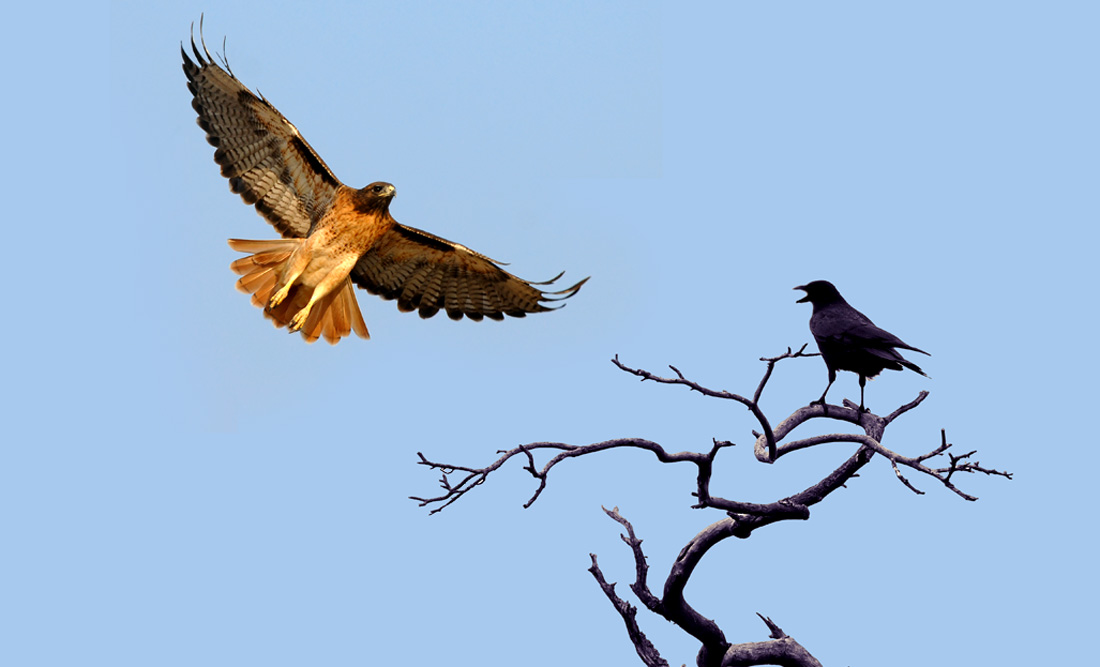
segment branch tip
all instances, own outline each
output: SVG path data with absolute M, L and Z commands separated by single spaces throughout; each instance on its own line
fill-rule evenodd
M 765 617 L 757 611 L 757 616 L 766 624 L 769 629 L 771 639 L 782 639 L 789 636 L 775 623 L 769 617 Z

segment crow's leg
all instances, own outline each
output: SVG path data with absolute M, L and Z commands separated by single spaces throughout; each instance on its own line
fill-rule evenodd
M 825 401 L 827 393 L 836 379 L 836 374 L 834 370 L 830 368 L 828 371 L 829 381 L 823 393 L 820 398 L 814 401 L 811 401 L 811 405 L 816 404 L 822 405 L 823 409 L 827 407 Z

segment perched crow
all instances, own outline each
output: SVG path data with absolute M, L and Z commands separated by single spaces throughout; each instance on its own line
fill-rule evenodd
M 820 399 L 814 402 L 824 404 L 827 392 L 836 378 L 836 370 L 846 370 L 858 374 L 861 393 L 860 409 L 865 411 L 863 396 L 866 379 L 876 377 L 883 369 L 898 370 L 909 369 L 928 377 L 919 367 L 903 358 L 894 348 L 903 348 L 931 356 L 926 352 L 907 344 L 892 334 L 874 325 L 870 319 L 848 304 L 833 285 L 827 281 L 819 280 L 793 288 L 807 293 L 798 303 L 809 302 L 813 305 L 810 328 L 828 369 L 829 382 Z

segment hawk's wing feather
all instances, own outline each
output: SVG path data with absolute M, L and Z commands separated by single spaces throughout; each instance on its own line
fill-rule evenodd
M 216 147 L 215 162 L 220 165 L 222 175 L 229 179 L 231 189 L 249 203 L 285 237 L 306 238 L 311 227 L 331 205 L 336 190 L 341 184 L 324 162 L 286 118 L 265 99 L 252 93 L 228 70 L 215 63 L 202 39 L 200 26 L 201 53 L 192 36 L 191 43 L 194 61 L 180 45 L 189 89 L 194 97 L 192 105 L 198 115 L 198 123 L 207 133 L 207 142 Z
M 351 278 L 360 286 L 385 299 L 397 299 L 399 309 L 405 311 L 418 310 L 421 317 L 427 318 L 444 309 L 452 319 L 461 319 L 464 315 L 474 320 L 486 317 L 499 320 L 505 315 L 516 317 L 554 309 L 545 303 L 569 298 L 579 290 L 587 278 L 568 288 L 554 292 L 545 292 L 534 286 L 550 284 L 560 276 L 542 283 L 526 281 L 503 270 L 497 262 L 464 246 L 412 227 L 395 223 L 360 259 L 351 273 Z

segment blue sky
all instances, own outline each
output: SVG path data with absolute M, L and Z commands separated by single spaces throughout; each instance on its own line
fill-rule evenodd
M 751 393 L 766 357 L 809 341 L 809 309 L 790 288 L 823 277 L 880 325 L 934 355 L 921 363 L 932 379 L 892 372 L 868 385 L 868 406 L 885 413 L 927 388 L 931 398 L 888 430 L 884 444 L 913 455 L 932 449 L 944 427 L 951 442 L 1017 479 L 962 479 L 975 504 L 911 475 L 927 495 L 912 495 L 879 460 L 802 522 L 779 525 L 713 550 L 686 595 L 734 641 L 764 640 L 767 614 L 827 665 L 1057 664 L 1078 659 L 1062 638 L 1092 630 L 1097 589 L 1091 506 L 1097 362 L 1087 349 L 1095 329 L 1098 128 L 1096 8 L 1092 3 L 613 3 L 589 2 L 116 3 L 82 10 L 16 9 L 6 46 L 10 88 L 30 93 L 8 122 L 15 187 L 9 192 L 8 313 L 23 316 L 5 327 L 6 431 L 0 465 L 0 662 L 13 665 L 472 664 L 639 664 L 616 615 L 586 570 L 592 552 L 624 595 L 634 566 L 602 506 L 616 506 L 635 524 L 658 582 L 686 540 L 722 514 L 691 510 L 692 469 L 660 465 L 643 452 L 612 452 L 560 465 L 538 503 L 524 511 L 534 481 L 515 464 L 436 517 L 406 498 L 435 493 L 437 473 L 416 466 L 416 452 L 458 464 L 487 465 L 499 449 L 546 439 L 580 444 L 633 435 L 676 449 L 706 449 L 714 437 L 739 443 L 721 458 L 713 492 L 740 500 L 770 502 L 819 479 L 851 453 L 837 444 L 765 466 L 751 458 L 751 420 L 743 408 L 630 378 L 610 365 L 611 357 L 661 373 L 669 363 L 708 387 Z M 343 181 L 358 187 L 379 179 L 395 183 L 394 217 L 505 261 L 524 278 L 593 278 L 561 312 L 502 322 L 421 320 L 360 291 L 372 340 L 310 345 L 271 327 L 233 286 L 227 237 L 273 238 L 273 229 L 227 190 L 192 112 L 177 48 L 203 10 L 210 50 L 226 48 L 235 73 L 285 113 Z M 763 401 L 774 423 L 819 394 L 827 376 L 818 358 L 781 364 Z M 693 663 L 696 646 L 671 625 L 641 611 L 640 624 L 672 664 Z M 829 397 L 859 397 L 855 376 L 843 373 Z

